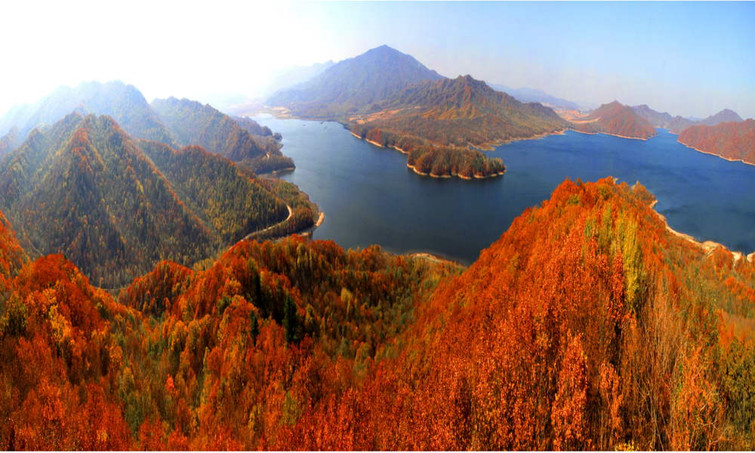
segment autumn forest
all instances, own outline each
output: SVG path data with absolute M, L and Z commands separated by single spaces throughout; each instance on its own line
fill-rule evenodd
M 79 269 L 59 254 L 28 260 L 6 219 L 2 219 L 0 383 L 3 449 L 463 449 L 751 449 L 754 356 L 751 324 L 755 265 L 722 248 L 708 249 L 672 234 L 651 207 L 653 196 L 643 188 L 604 180 L 594 183 L 564 182 L 543 206 L 528 211 L 468 269 L 427 258 L 389 255 L 376 247 L 348 252 L 332 243 L 294 237 L 278 242 L 239 242 L 203 271 L 164 261 L 114 296 L 91 285 Z
M 168 0 L 152 6 L 41 1 L 2 4 L 5 69 L 0 81 L 0 450 L 171 451 L 299 450 L 322 451 L 560 451 L 755 450 L 755 92 L 752 85 L 754 3 L 470 2 L 219 2 L 200 6 Z

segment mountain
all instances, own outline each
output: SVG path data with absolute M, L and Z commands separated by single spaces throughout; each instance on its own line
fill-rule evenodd
M 541 90 L 526 87 L 515 89 L 499 84 L 491 84 L 490 86 L 495 90 L 504 92 L 512 96 L 521 102 L 527 103 L 534 102 L 540 103 L 547 106 L 555 109 L 570 110 L 581 110 L 580 106 L 574 102 L 553 96 Z
M 184 99 L 155 100 L 151 105 L 147 103 L 140 91 L 132 86 L 115 81 L 106 83 L 92 82 L 82 84 L 75 88 L 62 87 L 37 103 L 12 109 L 0 122 L 0 134 L 15 132 L 0 139 L 0 157 L 7 146 L 2 143 L 8 141 L 11 149 L 19 146 L 33 128 L 54 123 L 71 113 L 106 115 L 113 117 L 131 137 L 164 143 L 173 147 L 197 145 L 224 156 L 256 172 L 270 172 L 294 167 L 292 160 L 281 153 L 279 138 L 250 119 L 243 119 L 227 116 L 211 106 Z
M 0 205 L 16 228 L 26 249 L 41 255 L 62 252 L 98 284 L 112 286 L 123 284 L 164 258 L 189 265 L 214 254 L 219 248 L 239 240 L 249 233 L 284 220 L 287 214 L 286 206 L 266 188 L 224 158 L 194 147 L 178 151 L 157 142 L 133 140 L 111 117 L 71 114 L 52 126 L 32 131 L 25 143 L 5 158 L 0 165 Z
M 219 154 L 256 172 L 265 172 L 293 168 L 293 161 L 281 153 L 281 144 L 272 135 L 270 129 L 264 129 L 251 119 L 237 119 L 224 114 L 209 105 L 203 105 L 198 102 L 185 99 L 172 98 L 166 99 L 158 99 L 152 102 L 151 106 L 161 120 L 171 132 L 180 146 L 198 145 L 212 152 Z
M 296 66 L 290 67 L 278 72 L 274 77 L 272 82 L 265 88 L 265 94 L 271 95 L 283 90 L 295 88 L 319 75 L 334 65 L 334 61 L 328 61 L 305 66 Z
M 648 122 L 655 127 L 666 129 L 673 133 L 679 134 L 681 131 L 696 123 L 692 120 L 679 116 L 672 117 L 671 115 L 665 112 L 661 113 L 654 110 L 648 106 L 643 104 L 644 105 L 634 106 L 632 108 L 636 114 L 643 118 Z
M 727 109 L 721 111 L 702 120 L 695 120 L 678 116 L 673 117 L 666 112 L 662 113 L 656 111 L 645 105 L 631 107 L 635 113 L 646 120 L 651 124 L 656 127 L 664 128 L 675 134 L 679 134 L 688 127 L 698 124 L 712 126 L 725 122 L 739 122 L 743 120 L 737 113 Z
M 678 141 L 687 146 L 703 152 L 714 154 L 729 160 L 738 160 L 755 165 L 755 120 L 749 119 L 744 121 L 720 123 L 714 126 L 696 125 L 685 129 L 679 136 Z
M 550 109 L 536 103 L 523 104 L 507 94 L 493 90 L 486 83 L 467 76 L 426 82 L 408 88 L 380 103 L 374 113 L 353 117 L 351 129 L 353 133 L 384 146 L 396 147 L 409 154 L 409 165 L 417 171 L 438 176 L 449 175 L 460 175 L 466 177 L 480 177 L 503 172 L 502 163 L 494 166 L 481 152 L 469 150 L 470 146 L 481 148 L 489 147 L 518 138 L 530 138 L 537 135 L 556 132 L 567 127 L 567 123 Z
M 0 136 L 6 133 L 14 126 L 18 128 L 16 146 L 26 139 L 28 133 L 35 127 L 53 124 L 73 112 L 85 115 L 89 113 L 112 116 L 132 137 L 157 141 L 172 145 L 172 137 L 152 110 L 140 91 L 131 85 L 127 85 L 119 81 L 106 82 L 108 83 L 91 82 L 83 83 L 76 87 L 61 87 L 35 104 L 19 107 L 11 111 L 0 121 Z
M 570 120 L 575 130 L 587 133 L 602 133 L 619 136 L 627 138 L 642 139 L 647 139 L 656 135 L 655 129 L 651 123 L 635 112 L 633 108 L 622 104 L 617 101 L 614 101 L 608 104 L 604 104 L 587 115 L 576 118 Z
M 701 124 L 709 126 L 714 126 L 721 123 L 728 122 L 739 122 L 743 121 L 741 117 L 735 112 L 729 109 L 725 109 L 700 121 Z
M 0 137 L 0 161 L 7 154 L 12 151 L 18 141 L 18 129 L 15 127 L 8 131 L 6 135 Z
M 120 292 L 117 301 L 108 293 L 93 287 L 78 268 L 59 254 L 28 262 L 20 256 L 12 232 L 0 220 L 0 270 L 13 269 L 0 303 L 0 417 L 0 447 L 6 450 L 163 450 L 567 450 L 687 450 L 751 450 L 755 361 L 752 331 L 755 275 L 755 263 L 716 244 L 700 244 L 674 233 L 651 207 L 655 198 L 640 185 L 630 187 L 607 178 L 594 183 L 564 181 L 542 205 L 527 210 L 467 269 L 434 259 L 386 254 L 377 247 L 346 251 L 331 242 L 292 237 L 276 242 L 242 241 L 203 269 L 194 270 L 164 261 Z
M 288 108 L 293 115 L 307 118 L 328 119 L 342 118 L 368 109 L 373 103 L 384 100 L 411 85 L 428 80 L 438 80 L 442 78 L 438 73 L 427 68 L 411 56 L 402 53 L 383 44 L 356 57 L 338 62 L 311 79 L 295 87 L 278 92 L 269 98 L 267 103 L 272 106 L 282 106 Z

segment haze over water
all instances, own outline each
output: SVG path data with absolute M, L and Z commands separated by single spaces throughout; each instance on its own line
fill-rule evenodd
M 698 239 L 720 242 L 733 250 L 749 253 L 755 250 L 755 213 L 751 208 L 755 203 L 755 167 L 697 152 L 678 143 L 675 135 L 659 129 L 659 136 L 646 141 L 633 140 L 604 135 L 586 135 L 571 131 L 537 140 L 516 141 L 499 147 L 489 155 L 503 158 L 508 170 L 503 177 L 478 181 L 463 181 L 456 178 L 441 180 L 418 176 L 406 168 L 406 157 L 394 150 L 378 148 L 354 137 L 338 123 L 279 119 L 260 115 L 255 120 L 283 134 L 284 152 L 295 160 L 297 170 L 281 177 L 300 186 L 326 214 L 326 221 L 314 234 L 314 239 L 330 239 L 347 248 L 378 244 L 390 251 L 401 253 L 421 251 L 434 253 L 468 264 L 475 260 L 481 251 L 495 241 L 526 208 L 539 204 L 565 179 L 593 181 L 610 175 L 630 184 L 640 181 L 659 199 L 655 209 L 667 218 L 671 227 Z

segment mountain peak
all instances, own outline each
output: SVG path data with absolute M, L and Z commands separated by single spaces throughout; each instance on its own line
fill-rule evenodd
M 295 115 L 310 118 L 343 118 L 368 110 L 374 103 L 386 99 L 408 87 L 425 81 L 443 79 L 438 73 L 429 69 L 413 57 L 403 53 L 386 45 L 382 45 L 357 56 L 340 61 L 307 82 L 277 93 L 268 100 L 269 105 L 288 107 Z
M 365 53 L 365 54 L 372 53 L 402 53 L 397 50 L 391 47 L 386 44 L 384 44 L 377 47 L 371 49 L 366 52 Z
M 729 122 L 741 122 L 742 118 L 735 112 L 727 108 L 702 120 L 700 123 L 706 125 L 712 126 L 716 125 L 720 123 Z

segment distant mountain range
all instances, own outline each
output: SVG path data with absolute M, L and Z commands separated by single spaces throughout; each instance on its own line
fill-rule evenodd
M 632 107 L 635 113 L 643 118 L 655 127 L 663 128 L 678 134 L 682 130 L 695 123 L 693 120 L 679 116 L 672 117 L 671 115 L 665 112 L 661 113 L 654 110 L 645 104 Z
M 678 138 L 679 142 L 700 151 L 717 155 L 730 160 L 738 160 L 755 165 L 755 120 L 749 119 L 744 121 L 739 121 L 719 123 L 713 126 L 704 125 L 694 125 L 682 131 Z M 726 117 L 734 117 L 727 113 Z
M 581 106 L 574 102 L 553 96 L 541 90 L 526 87 L 515 89 L 499 84 L 489 84 L 493 89 L 504 92 L 512 96 L 522 102 L 537 102 L 555 109 L 572 110 L 582 110 Z
M 16 139 L 18 143 L 26 139 L 27 134 L 37 126 L 54 124 L 72 112 L 76 112 L 84 115 L 91 113 L 112 116 L 132 137 L 157 141 L 171 145 L 175 144 L 171 135 L 151 108 L 140 91 L 133 86 L 116 81 L 106 83 L 92 82 L 83 83 L 76 87 L 61 87 L 36 103 L 17 107 L 0 119 L 0 136 L 6 135 L 13 127 L 17 128 Z
M 269 130 L 265 131 L 258 125 L 250 127 L 251 120 L 240 120 L 227 116 L 210 106 L 187 100 L 163 100 L 148 104 L 141 92 L 133 86 L 117 81 L 104 83 L 94 82 L 84 83 L 74 88 L 66 87 L 61 88 L 34 104 L 15 108 L 0 120 L 0 143 L 4 141 L 11 142 L 10 149 L 19 146 L 33 128 L 53 124 L 72 112 L 111 116 L 131 137 L 156 141 L 174 147 L 195 144 L 222 155 L 254 171 L 270 171 L 293 167 L 293 162 L 281 154 L 279 145 Z M 0 144 L 0 155 L 2 155 L 4 145 Z M 263 133 L 254 134 L 257 130 Z
M 646 120 L 655 127 L 664 128 L 676 134 L 693 125 L 698 124 L 713 126 L 723 122 L 736 122 L 743 120 L 737 113 L 727 109 L 721 111 L 704 119 L 697 121 L 693 119 L 679 116 L 672 117 L 671 115 L 665 112 L 661 113 L 643 104 L 632 108 L 637 114 Z
M 570 128 L 584 133 L 602 133 L 635 139 L 647 139 L 656 135 L 656 128 L 661 127 L 678 134 L 696 124 L 711 125 L 742 120 L 735 112 L 727 109 L 700 121 L 655 111 L 647 105 L 630 107 L 615 101 L 586 113 L 579 112 L 579 104 L 530 88 L 514 90 L 501 85 L 489 86 L 468 76 L 446 79 L 411 57 L 387 46 L 381 46 L 356 57 L 333 64 L 309 80 L 278 92 L 267 100 L 269 105 L 283 107 L 294 117 L 335 120 L 346 124 L 355 135 L 381 146 L 393 147 L 409 154 L 408 165 L 418 173 L 436 176 L 484 177 L 502 173 L 503 163 L 491 162 L 482 154 L 476 154 L 471 148 L 492 146 L 512 139 L 529 138 Z M 548 106 L 558 109 L 561 118 Z
M 427 68 L 414 58 L 384 45 L 370 50 L 359 56 L 336 63 L 311 79 L 292 88 L 280 91 L 268 99 L 268 105 L 287 107 L 294 115 L 305 118 L 326 119 L 341 118 L 363 112 L 374 103 L 385 100 L 411 85 L 428 80 L 438 80 L 442 78 L 438 73 Z
M 194 146 L 178 150 L 163 143 L 132 138 L 110 117 L 71 113 L 53 125 L 32 130 L 23 144 L 0 161 L 0 207 L 12 222 L 25 248 L 38 254 L 63 253 L 99 285 L 118 286 L 147 271 L 159 260 L 168 259 L 187 265 L 205 258 L 250 233 L 285 220 L 288 213 L 285 203 L 275 196 L 267 186 L 223 157 Z
M 286 107 L 294 116 L 338 120 L 347 124 L 356 135 L 383 146 L 396 147 L 409 154 L 408 165 L 419 173 L 437 176 L 485 177 L 503 173 L 503 163 L 491 161 L 478 151 L 471 151 L 469 147 L 486 147 L 514 139 L 562 130 L 569 126 L 550 109 L 539 104 L 525 104 L 504 93 L 498 92 L 469 76 L 447 79 L 427 68 L 412 57 L 387 46 L 381 46 L 356 57 L 335 64 L 309 81 L 278 93 L 268 100 L 269 105 Z

